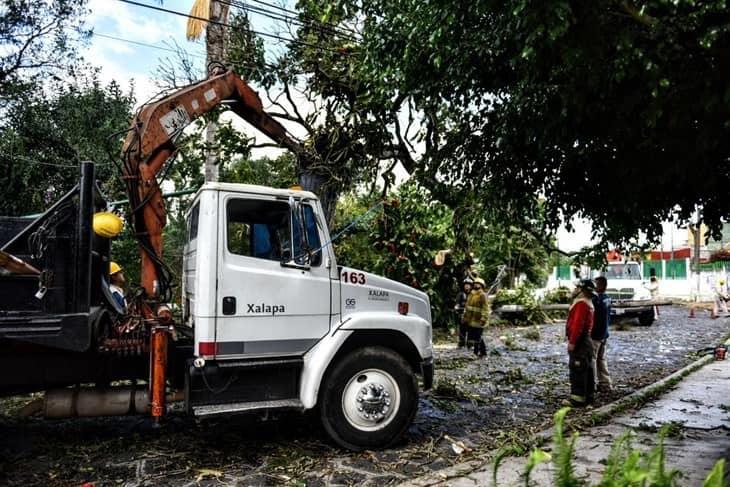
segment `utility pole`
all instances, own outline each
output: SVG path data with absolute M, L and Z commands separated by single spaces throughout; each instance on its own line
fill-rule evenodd
M 214 63 L 225 63 L 226 53 L 225 48 L 227 36 L 226 28 L 223 24 L 227 24 L 229 9 L 229 4 L 221 2 L 217 0 L 210 0 L 209 15 L 210 22 L 208 22 L 206 29 L 206 57 L 207 69 L 210 69 Z M 218 180 L 219 166 L 219 155 L 217 147 L 216 135 L 218 128 L 217 120 L 210 120 L 205 129 L 206 150 L 205 163 L 205 182 L 214 182 Z
M 694 266 L 696 274 L 696 301 L 700 301 L 700 288 L 701 284 L 700 267 L 700 250 L 701 228 L 700 210 L 697 209 L 695 230 L 694 235 Z

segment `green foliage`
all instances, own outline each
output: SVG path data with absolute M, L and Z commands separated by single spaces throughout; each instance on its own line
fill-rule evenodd
M 725 459 L 719 459 L 716 463 L 711 471 L 703 483 L 703 487 L 728 487 L 730 484 L 725 478 Z
M 525 325 L 533 325 L 545 323 L 549 317 L 539 308 L 539 304 L 535 298 L 531 286 L 523 285 L 513 289 L 499 289 L 492 304 L 493 310 L 505 305 L 520 305 L 525 307 L 524 312 L 517 315 L 517 321 Z
M 527 283 L 533 286 L 540 287 L 545 284 L 549 270 L 547 266 L 548 255 L 543 242 L 532 234 L 525 231 L 524 226 L 529 224 L 514 216 L 508 216 L 503 209 L 486 208 L 484 212 L 479 212 L 479 219 L 464 231 L 465 236 L 472 244 L 475 254 L 479 257 L 481 266 L 486 269 L 495 269 L 502 264 L 507 266 L 507 275 L 504 283 L 509 287 L 515 286 L 518 278 L 523 274 Z
M 83 18 L 86 13 L 87 0 L 55 0 L 51 2 L 39 2 L 31 0 L 5 0 L 0 11 L 0 37 L 3 49 L 0 55 L 0 107 L 4 108 L 10 105 L 24 103 L 23 97 L 29 92 L 40 92 L 46 90 L 42 83 L 59 79 L 73 73 L 77 63 L 77 43 L 86 39 L 89 33 L 84 27 Z
M 334 225 L 330 232 L 333 237 L 353 221 L 358 218 L 363 217 L 359 222 L 348 229 L 341 237 L 334 241 L 334 247 L 337 258 L 338 264 L 369 270 L 383 253 L 375 248 L 376 241 L 373 236 L 377 227 L 377 221 L 380 217 L 381 209 L 374 209 L 370 215 L 365 217 L 362 216 L 379 201 L 373 195 L 365 195 L 357 196 L 353 194 L 348 194 L 341 198 L 337 207 L 334 220 Z
M 516 0 L 508 2 L 477 0 L 466 8 L 459 2 L 366 0 L 337 3 L 339 9 L 351 15 L 361 13 L 363 40 L 356 52 L 361 81 L 370 88 L 367 101 L 374 107 L 413 106 L 419 114 L 412 139 L 423 144 L 423 156 L 414 162 L 424 180 L 436 180 L 462 191 L 474 191 L 478 197 L 531 218 L 536 209 L 535 194 L 544 194 L 547 223 L 554 228 L 563 216 L 583 215 L 592 219 L 596 236 L 608 241 L 629 243 L 641 228 L 653 239 L 661 234 L 660 222 L 674 212 L 687 219 L 701 201 L 704 219 L 718 229 L 723 216 L 730 214 L 730 202 L 725 196 L 730 172 L 719 169 L 730 154 L 730 95 L 724 70 L 730 38 L 730 13 L 725 2 L 666 1 L 622 2 L 609 1 L 581 2 Z
M 665 465 L 665 453 L 664 440 L 668 432 L 668 427 L 664 427 L 660 430 L 658 444 L 647 453 L 633 448 L 631 444 L 631 432 L 624 435 L 614 444 L 607 460 L 603 477 L 599 485 L 603 487 L 629 487 L 636 486 L 669 487 L 678 485 L 678 478 L 680 474 L 677 470 L 666 470 Z
M 442 279 L 441 272 L 433 266 L 433 259 L 437 250 L 449 248 L 453 240 L 453 230 L 450 223 L 451 212 L 447 207 L 432 200 L 428 192 L 411 183 L 406 183 L 399 188 L 394 198 L 384 204 L 382 213 L 376 223 L 372 236 L 377 257 L 371 268 L 375 272 L 426 292 L 430 297 L 434 326 L 446 326 L 452 315 L 450 303 L 456 291 L 454 281 Z
M 575 487 L 581 485 L 580 480 L 576 477 L 572 460 L 576 441 L 578 437 L 578 433 L 574 433 L 568 441 L 564 436 L 564 425 L 565 417 L 571 408 L 562 408 L 554 415 L 555 424 L 553 438 L 554 449 L 553 462 L 555 467 L 554 480 L 555 487 Z
M 528 458 L 523 475 L 525 482 L 525 487 L 529 487 L 529 480 L 531 473 L 537 465 L 547 462 L 551 460 L 550 454 L 542 450 L 536 448 L 531 451 Z
M 290 153 L 285 153 L 272 160 L 269 156 L 256 159 L 246 158 L 241 158 L 232 163 L 228 164 L 221 172 L 219 180 L 225 182 L 240 183 L 262 185 L 278 188 L 288 188 L 296 183 L 295 165 L 294 156 Z
M 560 286 L 546 292 L 543 298 L 543 302 L 547 304 L 570 304 L 572 301 L 572 290 L 564 286 Z
M 662 427 L 659 433 L 657 445 L 649 451 L 634 448 L 631 443 L 632 434 L 631 430 L 616 440 L 606 461 L 602 479 L 597 485 L 601 487 L 671 487 L 679 485 L 680 472 L 675 469 L 667 469 L 664 440 L 669 431 L 669 427 Z M 554 478 L 554 485 L 558 487 L 573 487 L 585 484 L 575 476 L 573 457 L 578 433 L 573 433 L 569 440 L 564 437 L 565 417 L 571 408 L 564 408 L 555 413 L 555 424 L 553 438 L 553 451 L 552 460 L 555 467 Z M 725 487 L 730 484 L 724 478 L 725 459 L 721 459 L 714 466 L 707 476 L 703 484 L 704 487 Z M 539 449 L 533 449 L 528 458 L 523 476 L 527 487 L 530 483 L 530 475 L 534 468 L 539 464 L 550 460 L 551 456 Z M 505 448 L 498 453 L 493 472 L 494 485 L 497 485 L 497 470 L 503 458 L 513 452 Z
M 0 214 L 21 215 L 40 212 L 75 185 L 79 176 L 78 163 L 82 160 L 96 161 L 96 177 L 105 193 L 113 200 L 124 196 L 123 186 L 117 178 L 119 172 L 109 159 L 109 151 L 117 155 L 124 134 L 118 131 L 126 129 L 134 100 L 132 93 L 125 93 L 113 82 L 105 86 L 101 84 L 95 72 L 91 71 L 67 84 L 51 84 L 46 87 L 50 93 L 27 93 L 22 103 L 13 104 L 6 108 L 5 116 L 0 124 L 0 164 L 5 170 L 0 173 L 0 185 L 18 190 L 4 192 L 0 200 Z

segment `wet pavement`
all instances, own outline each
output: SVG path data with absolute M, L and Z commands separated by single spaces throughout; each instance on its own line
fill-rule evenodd
M 436 380 L 434 391 L 422 395 L 416 420 L 402 443 L 385 451 L 352 453 L 331 446 L 314 415 L 287 414 L 269 418 L 236 417 L 199 421 L 177 414 L 171 414 L 161 428 L 154 428 L 149 419 L 133 417 L 66 420 L 19 419 L 13 415 L 25 397 L 0 401 L 0 483 L 16 485 L 64 485 L 94 482 L 98 485 L 393 485 L 477 457 L 505 443 L 519 441 L 548 426 L 568 391 L 563 323 L 522 328 L 492 328 L 486 333 L 489 355 L 479 360 L 467 351 L 448 344 L 435 346 Z M 730 331 L 727 318 L 711 320 L 708 313 L 689 319 L 686 307 L 663 308 L 659 321 L 649 327 L 634 325 L 611 330 L 608 351 L 609 364 L 616 390 L 609 395 L 598 396 L 599 404 L 612 401 L 669 374 L 696 359 L 695 351 L 718 344 Z
M 607 461 L 612 452 L 612 447 L 629 432 L 631 446 L 646 454 L 658 444 L 658 430 L 663 426 L 668 427 L 664 440 L 665 472 L 678 471 L 677 485 L 701 486 L 718 459 L 730 460 L 730 360 L 710 362 L 681 380 L 679 384 L 656 400 L 649 402 L 638 409 L 614 416 L 607 424 L 583 430 L 575 444 L 573 465 L 575 476 L 590 485 L 598 485 L 605 473 Z M 490 461 L 468 473 L 459 474 L 458 468 L 406 482 L 407 487 L 443 486 L 456 487 L 525 485 L 523 474 L 528 461 L 526 456 L 507 458 L 500 463 L 495 484 L 493 478 L 493 466 Z M 547 487 L 555 485 L 555 466 L 547 461 L 539 465 L 530 474 L 530 485 Z M 551 444 L 542 449 L 556 456 Z M 726 477 L 730 469 L 726 464 Z

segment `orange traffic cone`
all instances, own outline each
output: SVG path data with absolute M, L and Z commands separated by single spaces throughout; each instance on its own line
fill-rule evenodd
M 689 318 L 695 318 L 695 309 L 694 305 L 690 305 L 690 309 Z
M 713 306 L 711 312 L 711 317 L 712 319 L 716 319 L 718 317 L 717 310 L 716 306 Z

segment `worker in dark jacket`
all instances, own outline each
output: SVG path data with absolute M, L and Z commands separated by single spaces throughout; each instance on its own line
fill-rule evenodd
M 468 327 L 462 320 L 465 309 L 467 299 L 472 289 L 473 280 L 467 277 L 463 282 L 461 291 L 457 294 L 455 302 L 454 310 L 457 316 L 457 321 L 459 326 L 458 345 L 459 348 L 466 346 Z
M 589 280 L 583 280 L 578 283 L 574 295 L 574 300 L 570 308 L 566 324 L 566 335 L 568 343 L 569 367 L 569 376 L 571 388 L 569 403 L 573 406 L 581 407 L 593 402 L 594 386 L 594 377 L 592 365 L 593 361 L 593 347 L 591 337 L 594 310 L 592 299 L 595 288 L 593 281 Z
M 604 276 L 599 276 L 594 279 L 596 289 L 596 293 L 592 299 L 594 307 L 594 321 L 591 336 L 594 351 L 593 358 L 594 382 L 597 386 L 598 392 L 610 392 L 612 389 L 611 379 L 608 371 L 606 355 L 607 341 L 609 333 L 611 299 L 606 293 L 607 281 Z

